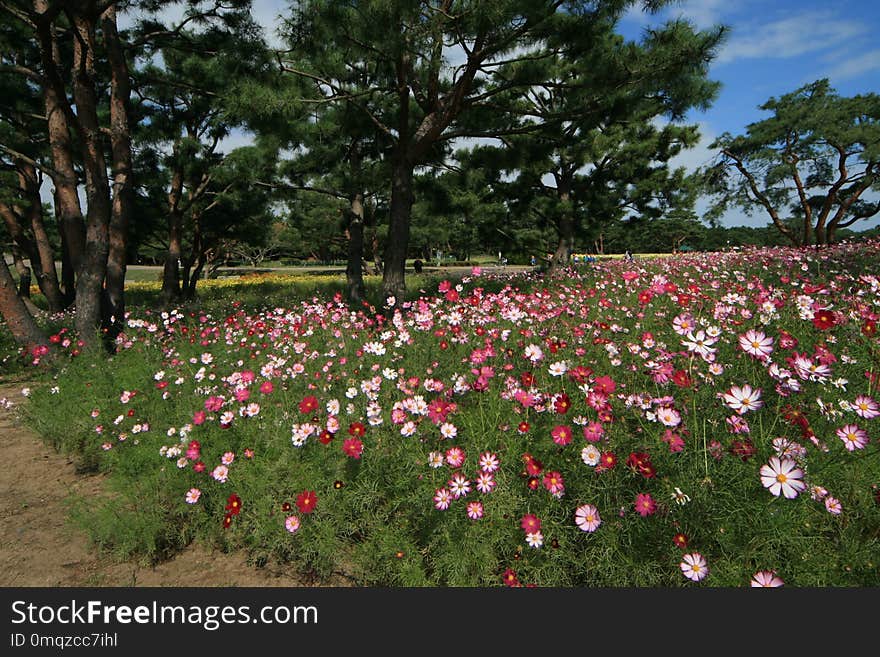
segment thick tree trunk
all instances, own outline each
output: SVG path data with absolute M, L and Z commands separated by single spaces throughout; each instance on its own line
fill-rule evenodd
M 386 246 L 382 287 L 384 302 L 393 297 L 397 303 L 402 302 L 406 291 L 405 280 L 405 263 L 408 250 L 412 204 L 414 199 L 413 190 L 413 165 L 403 157 L 394 163 L 392 177 L 390 211 L 390 222 Z
M 109 225 L 111 212 L 110 191 L 107 179 L 107 170 L 97 113 L 97 102 L 94 79 L 94 66 L 95 20 L 91 17 L 76 14 L 73 18 L 75 32 L 74 47 L 73 87 L 79 125 L 87 202 L 88 204 L 85 251 L 77 271 L 75 325 L 80 338 L 88 346 L 95 345 L 102 319 L 101 304 L 109 251 Z
M 16 343 L 29 348 L 46 342 L 46 338 L 28 311 L 22 298 L 17 294 L 14 280 L 9 270 L 4 256 L 0 253 L 0 312 Z
M 43 88 L 49 143 L 52 160 L 55 210 L 62 241 L 62 281 L 65 306 L 69 306 L 75 298 L 75 272 L 85 251 L 85 226 L 77 190 L 78 178 L 75 170 L 70 125 L 71 110 L 68 103 L 59 71 L 62 62 L 53 25 L 40 25 L 39 30 L 41 57 L 47 81 Z M 47 0 L 35 0 L 34 7 L 37 12 L 44 13 L 48 8 Z
M 365 293 L 363 274 L 364 236 L 364 216 L 363 193 L 357 192 L 352 197 L 350 202 L 348 227 L 349 239 L 348 259 L 346 272 L 347 280 L 347 290 L 349 302 L 353 306 L 358 306 L 362 303 Z
M 113 339 L 124 327 L 125 310 L 124 289 L 127 260 L 127 235 L 133 201 L 132 158 L 129 119 L 129 103 L 130 87 L 128 66 L 120 44 L 117 30 L 115 5 L 111 5 L 102 15 L 100 22 L 111 70 L 110 121 L 113 181 L 113 190 L 111 214 L 109 225 L 109 247 L 106 282 L 110 331 Z

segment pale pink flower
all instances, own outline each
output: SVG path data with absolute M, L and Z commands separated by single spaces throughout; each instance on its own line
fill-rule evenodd
M 754 574 L 750 582 L 750 587 L 764 587 L 771 588 L 783 586 L 784 582 L 774 571 L 770 570 L 768 571 L 760 571 Z
M 680 564 L 680 567 L 684 576 L 693 581 L 700 581 L 706 577 L 709 571 L 706 560 L 700 553 L 690 553 L 684 555 Z
M 767 464 L 760 468 L 760 472 L 762 484 L 775 496 L 784 495 L 787 499 L 792 499 L 807 488 L 803 481 L 803 470 L 799 468 L 794 460 L 789 458 L 780 458 L 772 456 Z
M 594 532 L 602 522 L 596 507 L 589 504 L 578 506 L 575 513 L 575 520 L 577 525 L 582 531 L 590 533 Z

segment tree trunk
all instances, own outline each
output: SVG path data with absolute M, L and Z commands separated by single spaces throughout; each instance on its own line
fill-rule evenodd
M 382 289 L 384 303 L 392 296 L 397 303 L 403 302 L 406 290 L 405 281 L 405 264 L 409 242 L 411 211 L 414 197 L 413 192 L 413 165 L 401 156 L 395 163 L 392 170 L 392 177 L 390 211 L 390 222 L 385 253 Z
M 42 204 L 39 191 L 40 182 L 34 167 L 30 165 L 23 165 L 21 170 L 20 183 L 22 190 L 29 202 L 28 212 L 33 239 L 33 249 L 30 255 L 31 265 L 42 293 L 46 298 L 51 314 L 63 311 L 66 306 L 59 284 L 57 272 L 55 266 L 55 254 L 52 249 L 43 219 Z
M 561 213 L 558 223 L 559 242 L 551 261 L 548 271 L 553 272 L 568 266 L 574 243 L 574 218 L 571 203 L 570 181 L 566 178 L 557 177 L 558 198 L 561 204 Z
M 50 24 L 39 26 L 41 57 L 47 82 L 43 88 L 49 143 L 52 160 L 55 211 L 61 235 L 62 249 L 62 281 L 65 306 L 69 306 L 75 298 L 75 275 L 85 250 L 85 226 L 77 190 L 78 178 L 75 170 L 69 116 L 72 112 L 68 104 L 60 74 L 61 58 L 54 27 Z M 47 0 L 35 0 L 34 7 L 37 12 L 44 13 L 48 8 Z
M 95 344 L 102 318 L 101 303 L 104 282 L 106 277 L 109 248 L 109 224 L 111 212 L 110 191 L 107 179 L 107 170 L 97 113 L 97 102 L 94 79 L 95 70 L 94 51 L 95 21 L 91 16 L 73 15 L 75 36 L 73 40 L 74 48 L 73 86 L 79 126 L 83 164 L 85 172 L 85 188 L 88 206 L 85 250 L 77 271 L 75 326 L 81 340 L 88 346 Z
M 111 214 L 109 226 L 109 247 L 106 285 L 109 307 L 111 339 L 123 329 L 125 314 L 124 287 L 127 261 L 127 234 L 133 200 L 132 159 L 129 119 L 129 103 L 130 87 L 128 66 L 119 41 L 116 22 L 116 6 L 112 5 L 106 9 L 101 18 L 102 32 L 111 69 L 110 121 L 113 181 L 113 190 Z
M 20 247 L 13 243 L 11 247 L 13 263 L 19 278 L 18 287 L 18 296 L 22 298 L 30 298 L 31 274 L 31 269 L 25 263 L 25 258 Z
M 365 289 L 363 277 L 364 231 L 364 213 L 363 196 L 362 192 L 356 192 L 351 199 L 349 211 L 349 222 L 348 226 L 349 240 L 348 259 L 346 272 L 347 280 L 347 290 L 349 302 L 353 306 L 361 306 L 365 293 Z
M 47 342 L 45 337 L 28 311 L 23 300 L 16 292 L 16 286 L 4 257 L 0 254 L 0 313 L 5 321 L 16 343 L 29 348 Z

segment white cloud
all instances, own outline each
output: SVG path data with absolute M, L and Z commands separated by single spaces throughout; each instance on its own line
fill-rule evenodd
M 836 19 L 830 13 L 814 11 L 793 16 L 772 22 L 762 23 L 741 24 L 733 29 L 732 38 L 722 49 L 717 59 L 717 63 L 727 63 L 738 59 L 771 58 L 788 58 L 840 46 L 858 37 L 865 35 L 869 30 L 869 26 L 865 23 L 853 20 Z
M 841 61 L 834 66 L 822 77 L 827 77 L 834 82 L 845 79 L 851 79 L 872 71 L 880 70 L 880 49 L 876 49 Z

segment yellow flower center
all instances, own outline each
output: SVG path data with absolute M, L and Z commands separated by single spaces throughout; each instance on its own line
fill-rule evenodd
M 784 474 L 781 473 L 777 474 L 776 479 L 779 483 L 785 483 L 787 480 L 787 476 Z

